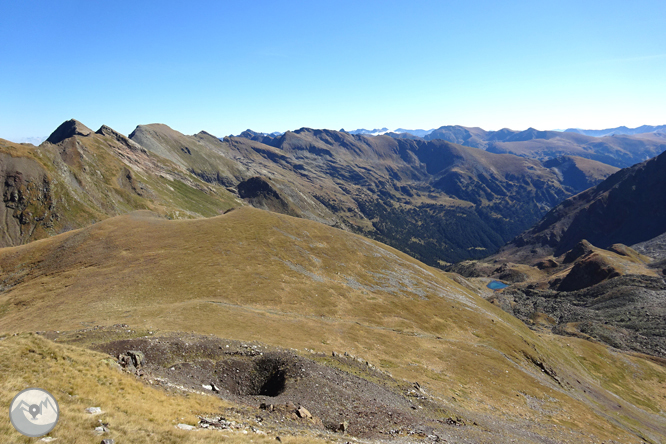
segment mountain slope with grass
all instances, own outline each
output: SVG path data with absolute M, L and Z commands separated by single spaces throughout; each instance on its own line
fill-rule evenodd
M 614 174 L 598 185 L 563 202 L 551 211 L 535 226 L 512 241 L 499 253 L 500 257 L 511 259 L 546 256 L 550 254 L 560 255 L 574 247 L 579 242 L 584 239 L 598 247 L 605 248 L 616 243 L 631 245 L 650 240 L 666 232 L 666 213 L 661 203 L 666 195 L 666 154 L 662 154 L 654 158 L 630 168 L 624 169 Z
M 614 174 L 598 185 L 566 200 L 548 213 L 540 222 L 505 246 L 496 254 L 481 261 L 456 264 L 449 269 L 467 276 L 496 278 L 513 285 L 489 298 L 509 312 L 536 328 L 542 328 L 563 334 L 592 338 L 621 349 L 638 351 L 662 357 L 666 356 L 663 340 L 666 329 L 663 299 L 666 294 L 664 258 L 666 251 L 663 240 L 666 229 L 666 217 L 662 204 L 666 191 L 666 153 Z
M 277 136 L 257 138 L 255 133 L 247 131 L 239 137 L 225 137 L 222 141 L 207 137 L 205 147 L 201 135 L 185 136 L 163 125 L 138 126 L 129 137 L 151 152 L 172 159 L 210 183 L 221 182 L 240 192 L 249 189 L 252 193 L 241 195 L 245 202 L 256 207 L 299 216 L 352 231 L 382 241 L 432 265 L 488 255 L 528 227 L 560 201 L 607 177 L 616 168 L 587 160 L 562 160 L 547 166 L 538 161 L 514 156 L 489 153 L 440 140 L 427 141 L 392 138 L 388 136 L 367 137 L 336 131 L 304 128 Z M 266 190 L 256 196 L 259 183 Z M 234 169 L 228 166 L 236 161 Z
M 166 437 L 159 418 L 152 427 L 143 426 L 153 413 L 146 411 L 134 419 L 122 414 L 136 399 L 173 386 L 219 388 L 207 398 L 192 397 L 182 402 L 177 389 L 166 408 L 167 415 L 180 408 L 189 422 L 196 412 L 221 409 L 206 406 L 222 397 L 246 419 L 262 416 L 267 423 L 290 415 L 289 404 L 304 407 L 314 418 L 301 423 L 297 413 L 290 434 L 311 433 L 336 442 L 342 433 L 328 428 L 332 411 L 352 436 L 406 442 L 432 442 L 430 435 L 452 442 L 660 442 L 666 439 L 666 371 L 661 361 L 618 351 L 586 340 L 534 333 L 521 322 L 478 296 L 482 289 L 456 275 L 443 273 L 385 245 L 310 220 L 244 207 L 221 216 L 191 220 L 168 220 L 143 211 L 115 217 L 84 228 L 21 246 L 1 249 L 0 332 L 47 331 L 46 337 L 110 352 L 114 362 L 120 353 L 136 350 L 145 353 L 145 370 L 136 373 L 146 388 L 119 376 L 116 381 L 100 370 L 99 379 L 78 387 L 76 372 L 88 361 L 94 370 L 102 356 L 23 336 L 3 338 L 0 344 L 29 360 L 44 360 L 62 376 L 46 387 L 64 398 L 66 416 L 56 432 L 69 437 L 83 420 L 77 412 L 87 403 L 102 403 L 120 425 L 145 440 L 150 433 Z M 270 369 L 271 362 L 283 362 L 284 393 L 240 390 L 256 369 Z M 21 371 L 22 360 L 2 361 L 4 375 L 11 374 L 12 390 L 34 377 Z M 345 404 L 345 382 L 359 377 L 354 394 L 358 402 Z M 130 399 L 123 401 L 109 394 L 122 386 Z M 396 415 L 396 426 L 382 420 L 389 412 Z M 340 384 L 324 383 L 326 377 L 340 378 Z M 238 370 L 235 380 L 227 376 L 230 370 Z M 150 381 L 162 381 L 160 387 L 149 387 Z M 104 332 L 118 325 L 115 336 Z
M 173 218 L 209 217 L 243 204 L 223 187 L 207 183 L 177 164 L 153 154 L 107 126 L 103 126 L 95 133 L 76 120 L 64 122 L 40 147 L 0 140 L 0 191 L 3 197 L 0 214 L 4 229 L 0 241 L 1 246 L 17 245 L 87 225 L 108 217 L 140 209 L 148 209 Z

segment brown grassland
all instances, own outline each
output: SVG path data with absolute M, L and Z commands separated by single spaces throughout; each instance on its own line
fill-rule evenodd
M 417 381 L 447 410 L 475 419 L 489 430 L 508 424 L 558 442 L 598 443 L 603 441 L 629 443 L 666 441 L 666 366 L 644 356 L 619 352 L 606 346 L 576 338 L 540 334 L 481 298 L 463 278 L 431 268 L 390 247 L 311 221 L 243 207 L 222 216 L 205 219 L 171 221 L 143 211 L 115 217 L 84 228 L 24 245 L 0 250 L 0 333 L 11 335 L 0 341 L 1 399 L 6 406 L 14 394 L 27 385 L 37 384 L 61 396 L 62 422 L 53 434 L 67 442 L 93 442 L 76 431 L 91 421 L 82 411 L 87 406 L 103 404 L 126 442 L 208 442 L 210 432 L 185 433 L 174 429 L 173 419 L 227 407 L 219 398 L 194 395 L 174 396 L 146 386 L 104 362 L 109 356 L 51 342 L 26 332 L 49 330 L 75 330 L 96 325 L 130 324 L 134 329 L 197 333 L 300 350 L 311 349 L 326 353 L 348 351 L 392 374 L 398 380 Z M 18 442 L 33 442 L 18 436 L 0 414 L 0 432 Z M 509 442 L 512 435 L 497 435 L 497 442 Z M 262 441 L 260 436 L 226 439 Z M 145 399 L 156 400 L 146 408 Z

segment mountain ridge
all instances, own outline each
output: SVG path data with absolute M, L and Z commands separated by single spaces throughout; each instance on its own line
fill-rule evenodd
M 370 137 L 329 130 L 302 128 L 275 137 L 261 136 L 259 140 L 233 136 L 220 139 L 204 131 L 189 137 L 163 124 L 140 125 L 127 137 L 104 125 L 96 133 L 72 119 L 60 126 L 50 138 L 58 144 L 47 142 L 31 150 L 28 145 L 21 149 L 57 178 L 68 206 L 75 205 L 78 220 L 70 220 L 71 210 L 54 211 L 60 218 L 57 227 L 34 230 L 19 221 L 51 217 L 36 209 L 18 211 L 8 199 L 5 221 L 13 227 L 6 246 L 33 240 L 69 227 L 79 227 L 89 221 L 135 209 L 148 208 L 177 217 L 211 216 L 237 206 L 252 204 L 296 215 L 367 235 L 391 244 L 431 264 L 438 264 L 485 255 L 499 248 L 560 201 L 615 171 L 612 167 L 571 159 L 549 166 L 527 158 L 486 152 L 437 139 L 430 141 L 393 138 L 387 135 Z M 261 178 L 267 185 L 263 196 L 241 197 L 237 186 L 252 178 Z M 512 204 L 525 216 L 516 222 L 507 207 Z M 107 166 L 95 165 L 103 157 Z M 164 180 L 182 184 L 174 188 Z M 20 149 L 8 142 L 7 150 Z M 184 198 L 191 191 L 197 198 Z M 30 175 L 32 184 L 40 180 Z M 107 171 L 100 177 L 95 171 Z

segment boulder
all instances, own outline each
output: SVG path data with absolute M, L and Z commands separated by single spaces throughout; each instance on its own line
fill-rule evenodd
M 308 410 L 301 406 L 296 411 L 297 415 L 301 418 L 306 419 L 312 419 L 312 415 L 311 414 Z

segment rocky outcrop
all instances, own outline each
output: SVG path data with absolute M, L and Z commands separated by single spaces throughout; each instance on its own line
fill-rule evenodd
M 77 120 L 71 119 L 62 124 L 48 137 L 46 141 L 54 145 L 59 143 L 66 139 L 76 136 L 87 136 L 93 133 L 93 131 Z
M 621 275 L 623 273 L 609 261 L 601 255 L 595 253 L 591 253 L 586 257 L 577 262 L 566 276 L 560 281 L 555 284 L 558 291 L 574 291 L 593 286 L 605 280 Z
M 23 157 L 13 157 L 4 153 L 0 153 L 0 193 L 2 200 L 0 207 L 0 222 L 3 228 L 0 232 L 0 246 L 8 246 L 19 245 L 35 238 L 41 237 L 53 228 L 54 220 L 58 218 L 55 208 L 55 201 L 52 190 L 51 180 L 42 166 L 36 161 Z
M 269 180 L 263 177 L 253 177 L 239 183 L 237 187 L 239 196 L 255 207 L 296 217 L 300 217 L 299 211 L 289 203 Z

